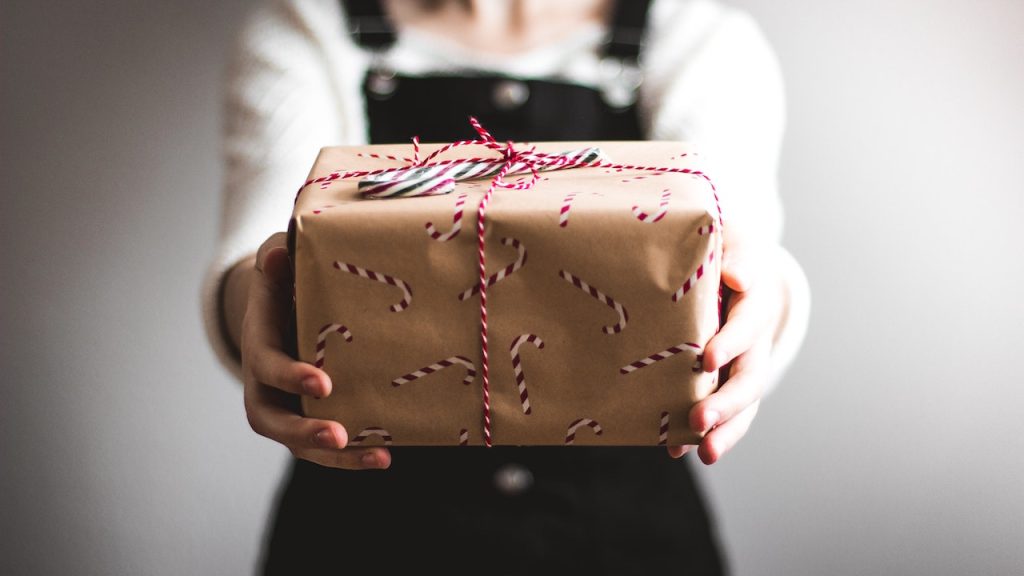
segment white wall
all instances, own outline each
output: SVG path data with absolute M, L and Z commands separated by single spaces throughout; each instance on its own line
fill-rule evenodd
M 1024 39 L 1024 5 L 1016 0 L 910 0 L 839 2 L 746 0 L 735 3 L 754 11 L 780 53 L 789 90 L 790 120 L 783 170 L 788 244 L 808 271 L 815 297 L 809 341 L 788 380 L 765 404 L 752 432 L 737 450 L 704 474 L 737 574 L 1010 574 L 1024 567 L 1021 521 L 1024 517 L 1023 392 L 1015 363 L 1024 345 L 1024 230 Z M 246 2 L 61 2 L 36 0 L 0 3 L 0 248 L 3 252 L 0 291 L 0 574 L 244 574 L 252 571 L 285 452 L 247 430 L 238 387 L 217 367 L 201 335 L 195 290 L 214 235 L 219 180 L 217 81 L 228 39 Z

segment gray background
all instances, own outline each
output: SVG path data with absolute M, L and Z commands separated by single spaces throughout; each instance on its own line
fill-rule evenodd
M 790 119 L 781 177 L 788 213 L 786 242 L 805 267 L 814 291 L 813 318 L 804 351 L 781 388 L 766 402 L 750 436 L 722 462 L 702 472 L 737 574 L 1009 574 L 1024 571 L 1021 525 L 1024 517 L 1020 357 L 1024 343 L 1024 224 L 1024 34 L 1024 4 L 1016 0 L 867 0 L 857 1 L 746 0 L 781 55 L 789 93 Z M 0 309 L 0 574 L 244 574 L 252 571 L 286 451 L 248 431 L 238 386 L 217 366 L 201 333 L 197 296 L 202 270 L 212 251 L 218 202 L 218 84 L 226 45 L 247 2 L 149 1 L 64 2 L 26 0 L 0 3 L 0 167 L 2 171 Z

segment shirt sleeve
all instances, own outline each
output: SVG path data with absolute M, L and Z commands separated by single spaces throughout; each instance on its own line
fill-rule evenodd
M 717 186 L 726 226 L 733 226 L 770 248 L 773 263 L 783 276 L 788 294 L 788 305 L 773 343 L 771 375 L 766 385 L 769 390 L 777 384 L 799 349 L 806 331 L 810 308 L 810 292 L 804 272 L 792 255 L 781 246 L 783 211 L 778 189 L 778 167 L 786 115 L 783 77 L 775 54 L 757 23 L 746 13 L 708 1 L 677 2 L 662 0 L 652 6 L 649 41 L 644 54 L 645 79 L 641 96 L 641 112 L 651 140 L 684 140 L 697 144 L 701 165 Z
M 222 111 L 222 148 L 224 167 L 219 243 L 202 285 L 202 310 L 207 336 L 218 358 L 233 375 L 241 376 L 240 357 L 225 333 L 221 304 L 221 290 L 225 274 L 235 264 L 255 251 L 273 233 L 286 229 L 295 193 L 305 179 L 322 145 L 344 143 L 337 83 L 328 72 L 316 24 L 333 15 L 321 3 L 298 1 L 294 2 L 276 1 L 261 5 L 248 16 L 235 42 L 224 76 Z M 341 24 L 336 19 L 334 26 L 340 34 Z

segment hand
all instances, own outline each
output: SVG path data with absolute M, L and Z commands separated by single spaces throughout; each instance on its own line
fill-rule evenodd
M 728 366 L 728 377 L 715 392 L 693 406 L 689 415 L 689 424 L 694 432 L 705 434 L 696 450 L 700 458 L 707 465 L 715 463 L 745 435 L 757 413 L 762 393 L 769 371 L 772 340 L 786 305 L 786 294 L 780 272 L 770 262 L 770 251 L 761 245 L 727 230 L 724 239 L 722 277 L 724 283 L 733 293 L 727 303 L 726 322 L 705 347 L 703 358 L 703 371 L 711 373 Z M 668 453 L 676 459 L 691 450 L 693 446 L 671 446 Z
M 284 339 L 291 311 L 292 281 L 284 233 L 277 233 L 268 238 L 258 250 L 248 290 L 248 298 L 241 330 L 241 344 L 245 407 L 249 423 L 254 431 L 286 446 L 294 456 L 328 467 L 351 469 L 388 468 L 392 459 L 386 447 L 347 448 L 348 436 L 346 429 L 338 422 L 302 417 L 295 409 L 298 394 L 324 398 L 332 393 L 332 383 L 326 373 L 310 364 L 296 361 L 285 352 Z

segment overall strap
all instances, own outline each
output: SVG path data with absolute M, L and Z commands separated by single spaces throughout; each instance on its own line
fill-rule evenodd
M 348 19 L 349 27 L 349 32 L 354 42 L 361 47 L 373 51 L 380 51 L 385 50 L 395 43 L 396 37 L 395 29 L 384 9 L 380 0 L 341 0 L 340 4 Z
M 605 56 L 614 58 L 629 62 L 634 62 L 638 60 L 645 33 L 650 0 L 617 0 L 615 4 L 608 38 L 605 49 Z

